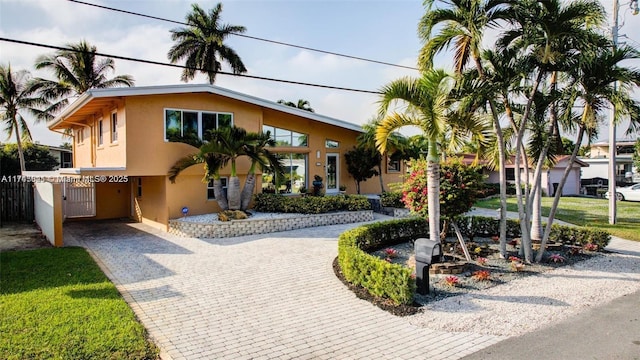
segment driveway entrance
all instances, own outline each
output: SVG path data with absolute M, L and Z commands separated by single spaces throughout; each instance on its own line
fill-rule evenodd
M 219 239 L 178 238 L 142 224 L 109 221 L 91 223 L 81 222 L 65 224 L 65 237 L 68 243 L 75 240 L 90 250 L 131 306 L 167 359 L 427 359 L 453 359 L 469 354 L 499 341 L 500 337 L 466 333 L 449 333 L 411 326 L 407 320 L 391 315 L 356 297 L 333 275 L 332 262 L 337 255 L 337 237 L 342 231 L 360 224 L 336 225 L 269 234 Z

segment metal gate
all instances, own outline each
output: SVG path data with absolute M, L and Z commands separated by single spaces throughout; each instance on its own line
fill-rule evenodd
M 65 218 L 95 217 L 96 213 L 95 201 L 96 195 L 94 182 L 65 182 L 64 185 L 63 197 L 64 203 L 63 208 Z

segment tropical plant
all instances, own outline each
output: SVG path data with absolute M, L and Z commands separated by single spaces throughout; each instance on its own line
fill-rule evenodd
M 59 50 L 52 54 L 39 56 L 35 63 L 35 68 L 39 70 L 43 69 L 52 71 L 57 80 L 51 80 L 40 78 L 35 79 L 41 96 L 52 102 L 38 114 L 40 119 L 49 120 L 61 109 L 68 104 L 70 98 L 84 93 L 88 90 L 94 88 L 107 88 L 134 85 L 133 77 L 129 75 L 119 75 L 112 78 L 107 78 L 108 73 L 115 70 L 115 63 L 113 59 L 109 58 L 98 59 L 97 48 L 83 40 L 78 43 L 66 44 L 67 49 Z
M 214 84 L 216 75 L 221 71 L 222 62 L 228 62 L 234 74 L 246 74 L 247 70 L 241 59 L 235 51 L 224 43 L 228 35 L 239 34 L 246 32 L 246 27 L 221 23 L 222 4 L 218 3 L 207 13 L 197 4 L 192 4 L 192 10 L 186 16 L 187 27 L 172 29 L 171 34 L 172 39 L 175 43 L 168 52 L 168 59 L 174 64 L 185 58 L 185 68 L 182 73 L 181 80 L 187 82 L 195 77 L 196 71 L 206 74 L 210 84 Z
M 22 141 L 31 139 L 31 135 L 26 121 L 20 112 L 25 110 L 34 114 L 38 113 L 38 108 L 46 105 L 46 100 L 36 95 L 37 88 L 30 79 L 30 73 L 24 70 L 13 72 L 10 65 L 0 65 L 0 119 L 5 125 L 4 130 L 7 134 L 7 138 L 15 135 L 19 160 L 20 173 L 26 171 Z
M 609 104 L 615 108 L 616 117 L 614 121 L 618 122 L 624 117 L 631 119 L 628 131 L 634 131 L 640 124 L 640 102 L 630 96 L 631 88 L 640 86 L 640 70 L 624 67 L 620 63 L 628 60 L 640 58 L 640 53 L 629 46 L 625 46 L 616 49 L 612 52 L 606 48 L 584 54 L 576 58 L 570 73 L 574 80 L 569 87 L 573 90 L 573 98 L 576 104 L 582 105 L 582 113 L 580 117 L 575 118 L 569 114 L 570 119 L 574 119 L 575 124 L 578 128 L 576 144 L 569 160 L 569 164 L 573 164 L 577 156 L 579 145 L 582 141 L 584 134 L 595 130 L 599 126 L 598 119 L 598 114 L 606 110 Z M 568 166 L 562 177 L 548 217 L 548 224 L 545 230 L 540 249 L 536 257 L 536 261 L 540 262 L 544 253 L 544 247 L 548 240 L 563 188 L 572 166 Z
M 633 156 L 632 156 L 634 167 L 638 170 L 636 171 L 640 171 L 640 138 L 638 138 L 635 143 L 634 148 Z
M 314 109 L 310 107 L 310 103 L 308 100 L 300 99 L 295 103 L 290 101 L 286 101 L 282 99 L 277 101 L 277 103 L 296 108 L 311 112 L 314 112 Z
M 284 176 L 283 168 L 277 155 L 269 151 L 268 147 L 276 145 L 270 133 L 258 133 L 248 132 L 244 129 L 236 127 L 223 127 L 210 132 L 210 140 L 205 142 L 199 149 L 198 153 L 186 156 L 177 162 L 170 170 L 168 174 L 170 181 L 174 182 L 179 173 L 192 165 L 205 163 L 205 174 L 203 181 L 214 180 L 214 195 L 219 205 L 222 210 L 246 210 L 251 200 L 255 186 L 255 172 L 258 167 L 263 171 L 274 173 L 278 176 Z M 248 172 L 244 187 L 241 192 L 236 166 L 237 158 L 247 156 L 252 161 Z M 220 178 L 220 170 L 230 163 L 230 177 L 228 182 L 226 197 L 222 189 Z
M 25 168 L 31 171 L 48 171 L 55 170 L 61 163 L 51 154 L 46 146 L 36 144 L 29 142 L 24 142 L 22 146 L 25 164 Z M 0 173 L 3 175 L 17 175 L 21 174 L 20 161 L 19 153 L 17 144 L 10 143 L 0 146 Z
M 361 194 L 360 186 L 361 182 L 380 174 L 375 168 L 379 165 L 381 156 L 374 148 L 367 148 L 362 146 L 358 146 L 349 151 L 344 154 L 347 165 L 347 172 L 353 177 L 356 184 L 356 190 L 357 194 Z
M 417 126 L 421 128 L 429 142 L 427 157 L 427 169 L 429 229 L 431 239 L 439 239 L 440 229 L 440 217 L 439 196 L 440 192 L 439 169 L 440 158 L 437 144 L 437 140 L 447 129 L 448 115 L 453 101 L 449 96 L 454 84 L 454 79 L 442 70 L 429 70 L 422 73 L 422 78 L 403 78 L 391 82 L 383 88 L 380 103 L 380 114 L 385 116 L 378 125 L 376 129 L 376 144 L 381 154 L 386 152 L 389 137 L 397 130 L 405 126 Z M 394 112 L 387 114 L 390 105 L 397 101 L 402 101 L 408 105 L 404 113 Z
M 454 57 L 454 67 L 457 74 L 461 74 L 469 62 L 474 61 L 477 77 L 480 81 L 485 81 L 485 72 L 481 61 L 482 45 L 485 30 L 496 25 L 499 21 L 508 18 L 510 1 L 502 0 L 452 0 L 444 2 L 446 7 L 433 9 L 435 0 L 424 1 L 427 11 L 419 22 L 418 32 L 424 43 L 419 56 L 419 65 L 423 68 L 429 68 L 436 54 L 446 49 L 453 43 L 455 48 Z M 506 162 L 507 150 L 500 122 L 500 112 L 493 97 L 489 93 L 479 97 L 472 93 L 475 103 L 469 110 L 473 111 L 484 108 L 483 104 L 477 100 L 482 100 L 489 107 L 495 135 L 499 173 L 501 206 L 500 207 L 500 247 L 502 256 L 506 256 L 507 185 L 506 176 Z

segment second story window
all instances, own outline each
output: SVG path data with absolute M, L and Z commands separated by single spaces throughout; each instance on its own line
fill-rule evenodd
M 281 128 L 276 127 L 268 125 L 263 125 L 263 132 L 269 132 L 272 139 L 276 141 L 276 146 L 299 147 L 304 147 L 308 146 L 308 135 Z
M 233 125 L 233 114 L 229 113 L 222 113 L 198 111 L 183 110 L 165 109 L 165 141 L 183 142 L 187 143 L 194 144 L 200 141 L 209 139 L 209 131 L 220 128 Z
M 338 148 L 339 146 L 339 142 L 334 140 L 327 139 L 325 142 L 325 147 L 328 148 Z
M 118 140 L 118 136 L 117 127 L 118 123 L 117 118 L 117 114 L 118 113 L 114 112 L 111 115 L 111 142 L 115 144 Z
M 98 144 L 99 146 L 103 145 L 104 138 L 103 121 L 104 120 L 99 120 L 98 123 Z

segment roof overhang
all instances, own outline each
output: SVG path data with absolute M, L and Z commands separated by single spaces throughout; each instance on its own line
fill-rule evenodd
M 90 89 L 71 104 L 47 124 L 49 129 L 58 130 L 67 128 L 106 107 L 112 106 L 117 99 L 132 96 L 165 95 L 195 93 L 209 93 L 249 103 L 255 105 L 324 123 L 359 132 L 363 132 L 362 127 L 352 123 L 318 114 L 238 92 L 208 84 L 189 84 L 185 85 L 177 85 L 94 89 Z

